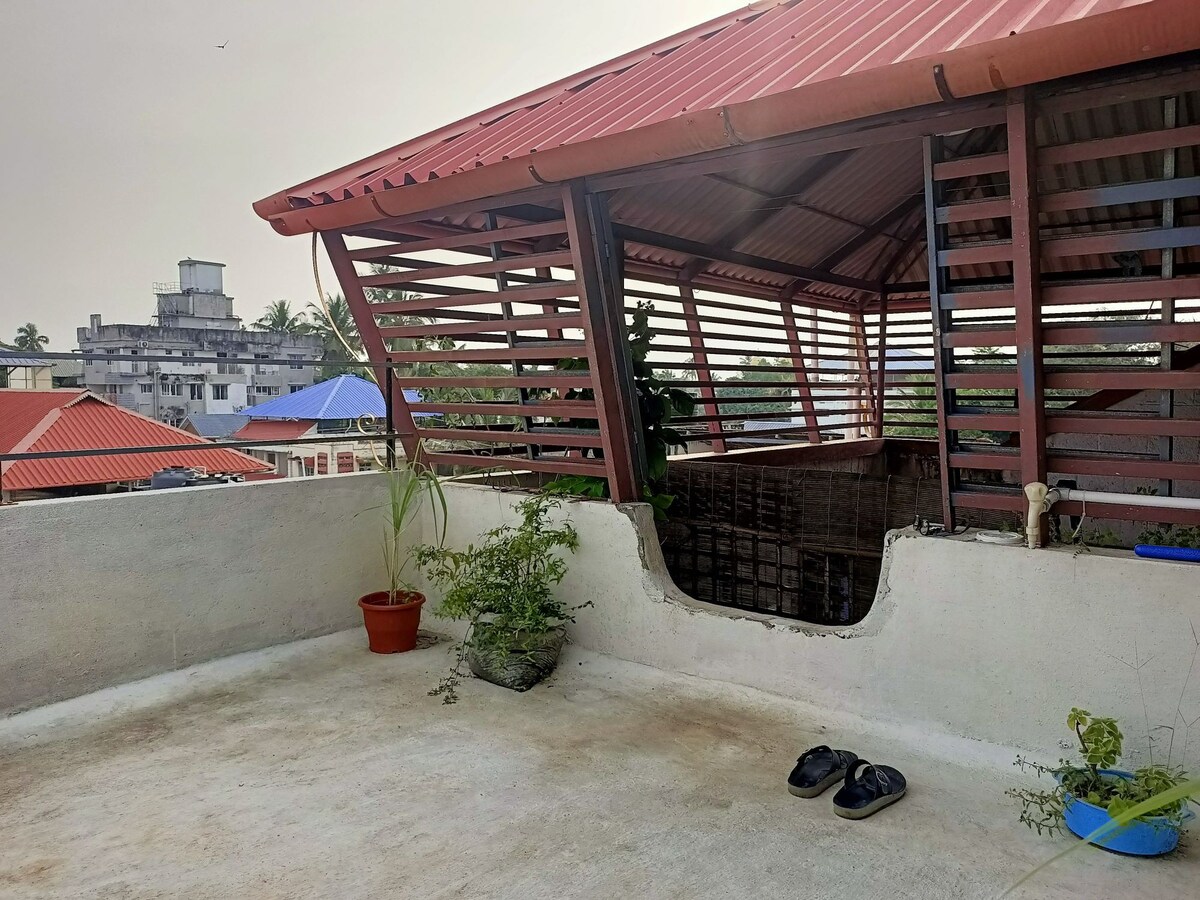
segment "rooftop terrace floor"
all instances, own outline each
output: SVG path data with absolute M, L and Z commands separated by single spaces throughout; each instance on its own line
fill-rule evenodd
M 932 751 L 914 752 L 900 737 L 763 693 L 666 673 L 569 648 L 555 678 L 524 696 L 469 680 L 456 707 L 426 695 L 446 666 L 446 643 L 394 658 L 370 655 L 359 632 L 350 632 L 232 658 L 32 711 L 0 723 L 0 898 L 138 898 L 594 897 L 599 898 L 992 898 L 1022 873 L 1065 845 L 1065 839 L 1041 840 L 1019 825 L 1003 790 L 1015 775 L 994 751 L 929 741 Z M 849 823 L 832 815 L 829 795 L 807 802 L 788 795 L 784 780 L 799 751 L 826 742 L 902 768 L 911 782 L 907 799 L 867 821 Z M 1044 872 L 1020 897 L 1194 896 L 1200 863 L 1187 851 L 1154 863 L 1083 851 Z

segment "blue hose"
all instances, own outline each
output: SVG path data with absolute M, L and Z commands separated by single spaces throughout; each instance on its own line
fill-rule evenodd
M 1200 563 L 1200 549 L 1185 548 L 1139 544 L 1134 547 L 1135 554 L 1140 557 Z

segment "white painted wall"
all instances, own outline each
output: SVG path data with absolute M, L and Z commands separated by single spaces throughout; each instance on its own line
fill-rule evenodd
M 572 503 L 566 510 L 581 534 L 581 547 L 561 588 L 572 602 L 595 604 L 579 613 L 571 638 L 584 647 L 660 668 L 743 684 L 935 735 L 948 734 L 1031 750 L 1054 761 L 1060 753 L 1067 710 L 1076 705 L 1121 719 L 1133 751 L 1145 747 L 1145 715 L 1133 663 L 1143 660 L 1142 679 L 1152 725 L 1171 723 L 1196 651 L 1193 630 L 1200 633 L 1200 567 L 1139 559 L 1120 551 L 1029 550 L 896 532 L 886 553 L 884 582 L 874 608 L 863 622 L 847 628 L 804 626 L 792 621 L 727 610 L 688 599 L 669 581 L 647 511 L 639 505 L 623 509 L 600 503 Z M 451 505 L 450 542 L 462 545 L 502 521 L 519 495 L 502 494 L 481 487 L 453 485 L 446 492 Z M 1200 673 L 1196 671 L 1181 705 L 1189 720 L 1200 716 Z M 1200 722 L 1194 729 L 1188 757 L 1200 769 Z
M 362 621 L 356 598 L 385 585 L 377 550 L 381 524 L 378 514 L 359 512 L 379 505 L 387 497 L 383 475 L 365 474 L 32 502 L 0 508 L 0 715 L 218 657 L 356 626 Z
M 884 581 L 874 610 L 857 626 L 831 629 L 723 609 L 687 599 L 667 578 L 647 508 L 571 502 L 563 509 L 581 533 L 581 547 L 561 588 L 570 603 L 591 602 L 570 632 L 586 648 L 668 670 L 747 685 L 863 716 L 922 735 L 952 735 L 1020 748 L 1057 759 L 1066 711 L 1074 705 L 1121 718 L 1133 749 L 1141 747 L 1146 724 L 1168 724 L 1179 704 L 1188 720 L 1200 716 L 1200 671 L 1184 689 L 1200 625 L 1200 570 L 1181 564 L 1143 560 L 1118 552 L 1033 551 L 897 533 L 885 556 Z M 32 503 L 0 508 L 0 714 L 225 655 L 359 625 L 356 597 L 381 586 L 377 514 L 358 514 L 385 499 L 383 475 L 363 474 Z M 451 544 L 462 545 L 513 516 L 510 507 L 524 496 L 476 485 L 447 484 Z M 1200 768 L 1200 728 L 1195 727 L 1188 756 Z M 427 614 L 424 627 L 453 630 Z M 1131 666 L 1143 660 L 1141 687 Z

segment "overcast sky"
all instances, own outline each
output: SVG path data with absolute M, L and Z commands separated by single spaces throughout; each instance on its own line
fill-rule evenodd
M 250 323 L 272 299 L 288 298 L 299 308 L 314 298 L 307 237 L 282 238 L 252 212 L 252 201 L 742 5 L 738 0 L 192 0 L 0 0 L 0 210 L 0 340 L 11 341 L 18 324 L 33 320 L 59 351 L 75 349 L 75 330 L 97 311 L 110 323 L 147 323 L 153 310 L 152 282 L 177 280 L 176 262 L 187 257 L 225 262 L 225 290 L 235 297 L 235 311 Z

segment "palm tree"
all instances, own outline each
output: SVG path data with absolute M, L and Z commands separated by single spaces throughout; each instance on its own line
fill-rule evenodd
M 286 300 L 279 300 L 269 304 L 264 315 L 254 323 L 256 327 L 268 331 L 290 335 L 302 335 L 310 333 L 312 326 L 308 321 L 304 311 L 293 314 L 290 307 L 290 302 Z
M 41 334 L 35 324 L 28 321 L 17 329 L 14 345 L 16 349 L 28 351 L 39 351 L 51 342 L 48 337 Z

